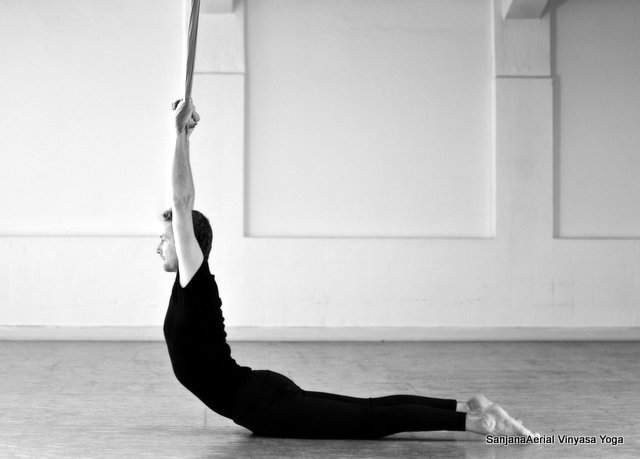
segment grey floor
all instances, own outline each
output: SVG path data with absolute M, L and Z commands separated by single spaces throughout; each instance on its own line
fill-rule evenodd
M 640 343 L 231 343 L 235 359 L 254 368 L 267 368 L 286 374 L 304 388 L 364 397 L 403 393 L 465 399 L 480 391 L 501 404 L 512 414 L 522 418 L 533 430 L 555 437 L 555 445 L 503 446 L 485 444 L 484 437 L 466 433 L 433 432 L 400 434 L 375 441 L 333 441 L 257 438 L 242 428 L 208 410 L 174 379 L 163 342 L 32 342 L 0 341 L 0 457 L 138 458 L 241 457 L 341 457 L 392 458 L 429 457 L 517 458 L 522 457 L 640 457 Z M 574 446 L 558 443 L 562 435 L 596 437 L 596 444 Z M 602 443 L 599 435 L 622 437 L 623 443 L 616 445 Z

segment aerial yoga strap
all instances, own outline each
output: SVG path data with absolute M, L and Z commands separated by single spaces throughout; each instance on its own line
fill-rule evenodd
M 191 8 L 189 22 L 188 35 L 186 73 L 184 99 L 174 103 L 173 108 L 178 110 L 176 117 L 176 122 L 178 131 L 185 127 L 189 118 L 193 116 L 194 112 L 193 106 L 191 98 L 193 78 L 197 39 L 198 27 L 200 4 L 200 0 L 191 0 Z M 194 121 L 199 121 L 194 118 Z
M 188 48 L 187 59 L 186 76 L 184 100 L 191 99 L 193 75 L 195 59 L 197 39 L 198 27 L 200 4 L 200 0 L 191 0 L 191 9 L 188 32 Z

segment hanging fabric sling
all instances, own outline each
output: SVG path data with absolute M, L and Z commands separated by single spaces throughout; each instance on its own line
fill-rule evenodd
M 196 50 L 198 27 L 200 4 L 200 0 L 192 0 L 190 14 L 188 31 L 187 54 L 184 99 L 173 103 L 172 108 L 178 110 L 176 117 L 177 128 L 179 133 L 183 127 L 187 125 L 187 119 L 193 116 L 193 106 L 191 98 Z M 199 117 L 196 114 L 194 120 L 197 123 Z
M 193 77 L 196 50 L 198 27 L 200 4 L 200 0 L 191 0 L 191 8 L 188 31 L 188 43 L 187 56 L 186 75 L 184 99 L 185 101 L 191 98 Z

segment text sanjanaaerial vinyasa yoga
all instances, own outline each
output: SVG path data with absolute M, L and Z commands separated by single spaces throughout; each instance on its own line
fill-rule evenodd
M 556 435 L 543 435 L 539 437 L 526 437 L 504 436 L 497 436 L 487 435 L 485 440 L 487 444 L 507 445 L 524 444 L 549 444 L 572 445 L 574 446 L 604 444 L 614 446 L 624 443 L 624 437 L 620 436 L 604 435 L 600 434 L 596 435 L 572 435 L 558 434 Z

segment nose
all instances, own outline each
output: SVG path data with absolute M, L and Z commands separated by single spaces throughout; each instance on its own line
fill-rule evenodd
M 160 256 L 162 253 L 162 241 L 157 247 L 156 251 Z

